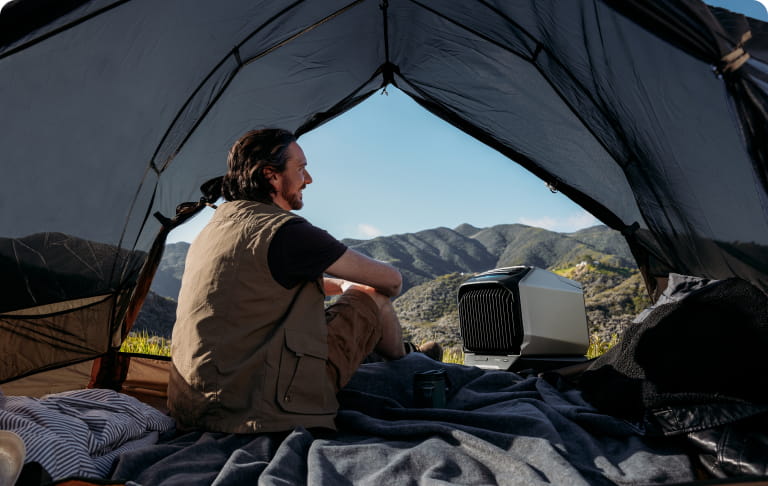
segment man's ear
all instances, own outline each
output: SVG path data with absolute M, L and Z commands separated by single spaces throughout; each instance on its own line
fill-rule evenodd
M 262 172 L 265 179 L 270 180 L 274 178 L 276 176 L 277 172 L 276 172 L 270 167 L 265 167 Z

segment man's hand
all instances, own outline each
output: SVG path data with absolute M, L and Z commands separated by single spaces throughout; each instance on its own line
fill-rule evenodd
M 334 278 L 324 277 L 323 281 L 325 294 L 328 296 L 339 295 L 350 289 L 354 289 L 371 294 L 376 292 L 376 289 L 370 286 L 338 278 Z
M 368 293 L 373 293 L 377 292 L 376 289 L 370 286 L 353 282 L 348 281 L 343 279 L 341 287 L 343 292 L 346 292 L 351 289 L 360 291 Z

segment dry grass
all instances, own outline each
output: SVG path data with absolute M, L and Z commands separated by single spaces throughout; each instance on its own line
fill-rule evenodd
M 602 340 L 596 335 L 590 336 L 590 341 L 588 349 L 586 355 L 589 359 L 595 358 L 603 354 L 616 344 L 618 341 L 618 334 L 612 334 L 611 339 L 607 341 Z
M 153 355 L 162 356 L 170 356 L 170 341 L 160 337 L 154 336 L 150 336 L 145 332 L 135 334 L 131 333 L 124 342 L 121 348 L 121 352 Z M 589 346 L 586 355 L 589 358 L 594 358 L 604 353 L 618 342 L 618 335 L 614 333 L 609 341 L 602 341 L 595 335 L 591 336 Z M 445 347 L 443 357 L 443 362 L 447 363 L 464 364 L 464 354 L 461 347 Z
M 448 363 L 460 364 L 464 364 L 464 354 L 461 348 L 457 347 L 451 347 L 444 349 L 443 358 L 443 362 Z
M 591 335 L 589 345 L 587 350 L 586 357 L 590 359 L 598 357 L 607 351 L 618 342 L 618 335 L 614 333 L 608 341 L 602 340 L 596 335 Z M 449 347 L 444 350 L 443 362 L 459 364 L 464 364 L 464 353 L 460 347 Z
M 120 351 L 126 353 L 131 353 L 144 354 L 158 356 L 170 356 L 170 341 L 158 336 L 151 336 L 144 331 L 139 333 L 130 333 L 121 346 Z

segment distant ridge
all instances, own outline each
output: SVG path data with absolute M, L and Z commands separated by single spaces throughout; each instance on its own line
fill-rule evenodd
M 391 263 L 402 272 L 404 279 L 404 291 L 412 287 L 449 273 L 478 272 L 494 268 L 519 265 L 530 265 L 546 268 L 564 267 L 587 258 L 597 261 L 606 260 L 615 266 L 637 268 L 627 244 L 619 233 L 602 225 L 592 227 L 572 233 L 560 233 L 520 224 L 506 224 L 485 228 L 477 228 L 469 224 L 463 224 L 452 230 L 444 227 L 412 233 L 382 237 L 360 242 L 356 240 L 341 240 L 352 248 L 374 258 Z
M 347 239 L 340 240 L 350 247 L 373 258 L 391 263 L 400 270 L 404 278 L 403 291 L 442 275 L 453 273 L 472 273 L 500 267 L 519 265 L 532 265 L 544 268 L 564 267 L 587 258 L 610 261 L 613 266 L 637 268 L 626 242 L 619 233 L 602 225 L 595 226 L 571 233 L 560 233 L 520 224 L 504 224 L 482 229 L 464 223 L 453 229 L 442 227 L 411 233 L 379 237 L 367 240 Z M 187 251 L 190 244 L 183 242 L 168 244 L 151 288 L 154 293 L 177 300 Z
M 157 294 L 166 297 L 177 300 L 181 284 L 181 279 L 183 274 L 186 257 L 190 244 L 185 242 L 179 242 L 166 245 L 163 257 L 154 278 L 150 289 Z
M 610 322 L 626 323 L 628 314 L 644 301 L 637 294 L 642 292 L 636 265 L 627 244 L 621 234 L 602 225 L 595 226 L 570 233 L 560 233 L 521 224 L 503 224 L 481 229 L 465 222 L 453 229 L 441 227 L 410 233 L 379 237 L 367 240 L 349 239 L 341 240 L 349 247 L 376 259 L 388 262 L 400 270 L 404 278 L 403 293 L 395 302 L 408 335 L 416 341 L 421 337 L 438 338 L 447 343 L 456 340 L 458 322 L 455 306 L 451 303 L 458 285 L 471 274 L 499 267 L 529 265 L 564 272 L 584 285 L 589 318 L 594 326 L 603 327 Z M 175 317 L 175 307 L 189 243 L 181 242 L 167 245 L 151 289 L 156 294 L 149 299 L 134 329 L 168 337 Z M 419 326 L 429 330 L 429 335 L 419 334 Z M 619 285 L 631 276 L 630 285 Z M 422 326 L 427 321 L 439 325 Z M 610 289 L 619 286 L 617 295 Z

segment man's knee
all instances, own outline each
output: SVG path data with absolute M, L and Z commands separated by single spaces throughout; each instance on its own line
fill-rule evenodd
M 370 294 L 373 298 L 380 310 L 382 310 L 385 308 L 393 308 L 392 302 L 390 298 L 384 295 L 377 292 L 372 293 L 374 294 Z
M 360 292 L 364 294 L 373 299 L 379 309 L 380 310 L 387 306 L 392 306 L 390 298 L 378 292 L 374 289 L 370 287 L 357 285 L 354 285 L 349 287 L 345 290 L 344 294 L 351 292 Z

